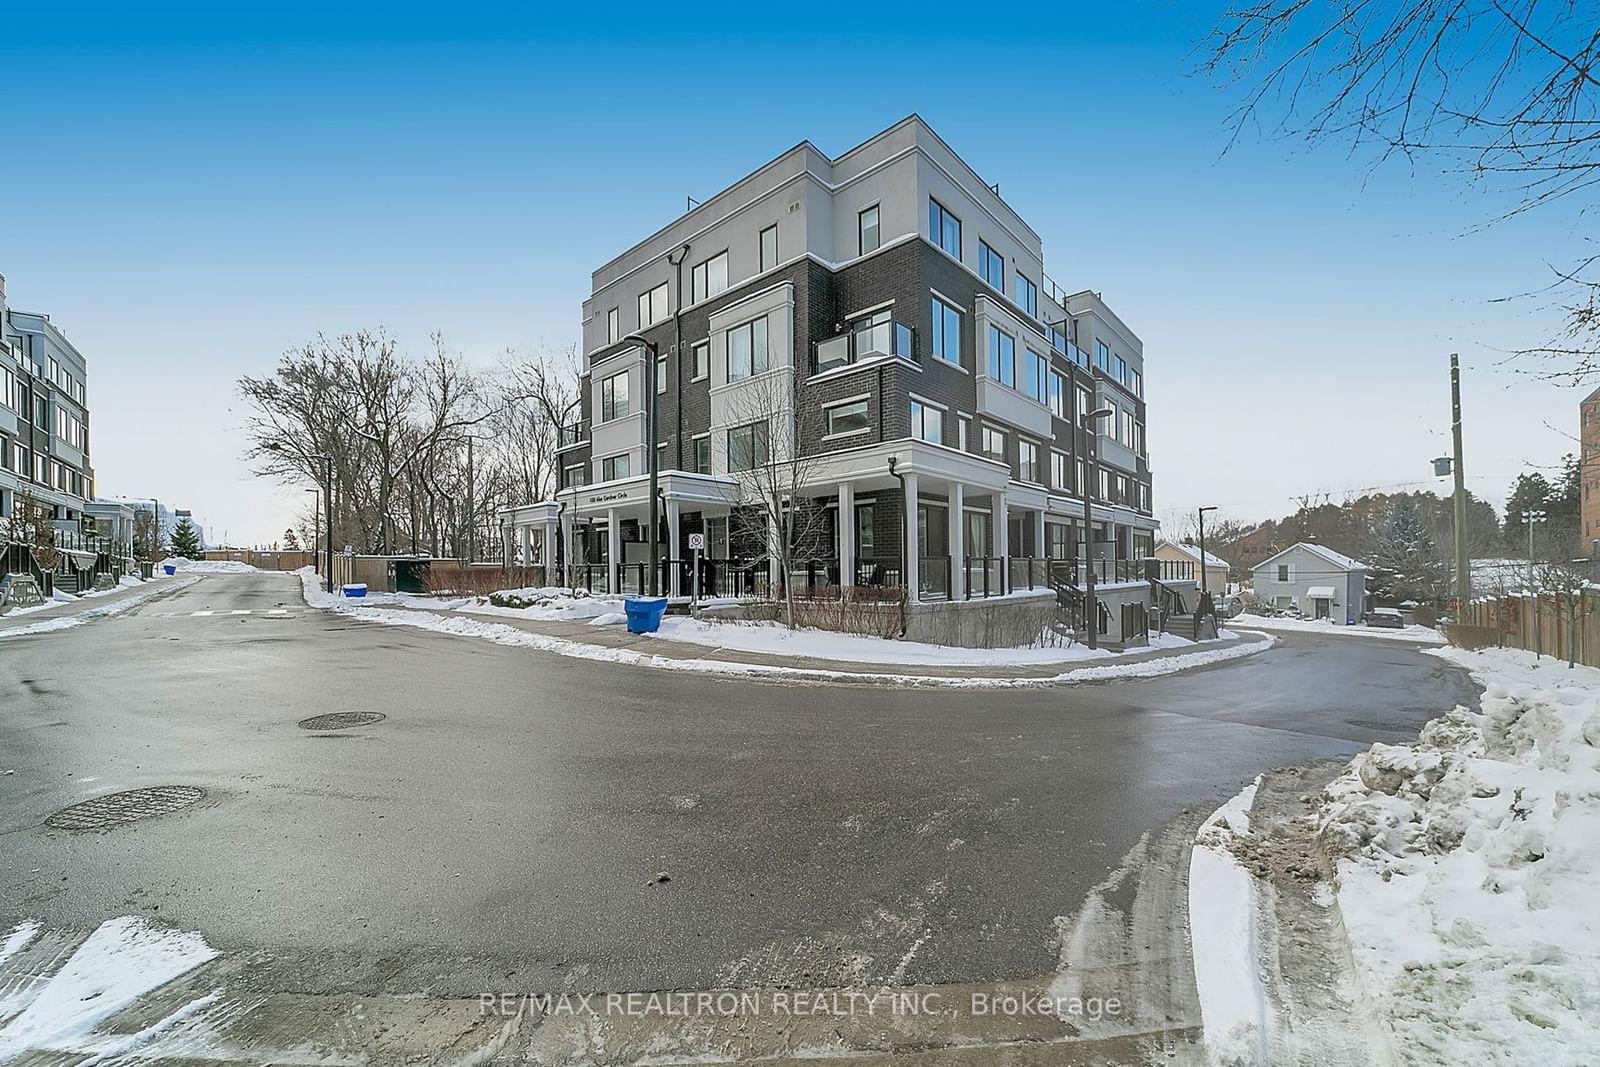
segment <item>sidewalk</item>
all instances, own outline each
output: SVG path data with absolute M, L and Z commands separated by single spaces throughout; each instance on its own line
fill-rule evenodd
M 344 602 L 330 609 L 369 621 L 411 626 L 573 656 L 657 668 L 771 677 L 787 680 L 960 687 L 994 687 L 1075 684 L 1150 677 L 1207 666 L 1263 651 L 1275 642 L 1269 635 L 1245 634 L 1181 648 L 1134 651 L 1091 662 L 992 666 L 877 663 L 790 656 L 676 641 L 652 635 L 634 635 L 619 625 L 595 626 L 587 623 L 535 620 L 416 605 L 375 607 Z
M 0 616 L 0 638 L 73 628 L 95 618 L 113 616 L 159 596 L 186 588 L 200 579 L 180 577 L 155 578 L 136 586 L 118 586 L 111 590 L 82 597 L 69 601 L 48 601 L 45 605 L 18 613 L 14 611 Z

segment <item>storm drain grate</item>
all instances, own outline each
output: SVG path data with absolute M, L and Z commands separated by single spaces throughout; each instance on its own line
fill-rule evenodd
M 322 731 L 339 730 L 375 724 L 385 718 L 385 714 L 373 712 L 344 712 L 319 715 L 301 720 L 297 724 L 304 729 L 314 731 Z
M 44 823 L 53 829 L 72 830 L 95 830 L 174 812 L 195 804 L 206 796 L 205 789 L 195 786 L 155 786 L 115 793 L 72 805 L 48 817 Z

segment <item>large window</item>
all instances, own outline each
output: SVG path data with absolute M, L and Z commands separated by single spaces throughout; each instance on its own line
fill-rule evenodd
M 981 451 L 988 458 L 1001 462 L 1006 462 L 1006 435 L 1003 431 L 984 424 L 981 428 Z
M 1075 414 L 1077 420 L 1080 421 L 1092 411 L 1092 397 L 1088 390 L 1079 385 L 1075 390 L 1077 406 Z
M 709 373 L 709 341 L 701 341 L 692 345 L 693 379 L 698 380 L 705 378 Z
M 727 380 L 731 382 L 741 380 L 765 372 L 768 368 L 768 333 L 766 316 L 730 329 L 727 334 Z
M 1133 392 L 1136 396 L 1143 397 L 1142 380 L 1142 375 L 1139 370 L 1135 369 L 1131 371 L 1131 381 L 1130 385 Z
M 1018 447 L 1018 476 L 1020 480 L 1035 483 L 1040 482 L 1039 447 L 1035 442 L 1019 438 Z
M 711 474 L 710 447 L 710 441 L 709 434 L 697 436 L 693 439 L 694 459 L 694 470 L 701 474 Z
M 873 504 L 863 504 L 856 507 L 856 543 L 857 557 L 861 559 L 872 559 L 874 555 L 875 539 L 874 535 Z
M 620 308 L 614 307 L 609 310 L 607 317 L 607 343 L 614 343 L 620 338 Z
M 1054 488 L 1063 491 L 1071 490 L 1069 459 L 1067 455 L 1059 451 L 1051 450 L 1051 483 Z
M 1049 378 L 1048 360 L 1030 348 L 1025 350 L 1025 390 L 1028 395 L 1042 404 L 1046 403 Z
M 1066 395 L 1067 389 L 1065 376 L 1061 372 L 1051 369 L 1049 373 L 1048 404 L 1053 415 L 1058 418 L 1065 420 L 1070 419 L 1070 414 L 1067 409 L 1067 402 Z
M 988 360 L 989 376 L 1007 386 L 1015 388 L 1015 368 L 1014 337 L 991 324 L 989 330 L 989 347 Z
M 1108 347 L 1104 342 L 1096 341 L 1096 349 L 1095 362 L 1096 366 L 1103 370 L 1109 370 L 1109 360 L 1110 352 Z
M 697 302 L 720 293 L 728 287 L 728 253 L 724 251 L 694 266 L 691 272 L 691 302 Z
M 943 422 L 944 412 L 940 408 L 912 399 L 910 408 L 911 422 L 911 430 L 913 437 L 930 443 L 943 444 Z
M 1005 293 L 1004 274 L 1004 259 L 989 246 L 986 242 L 980 239 L 979 246 L 979 273 L 984 280 L 1000 292 Z
M 630 412 L 629 383 L 629 373 L 624 371 L 603 379 L 601 383 L 601 421 L 606 422 L 627 416 Z
M 762 421 L 727 431 L 728 469 L 733 472 L 753 470 L 768 463 L 769 435 L 768 423 Z
M 956 258 L 960 259 L 962 246 L 961 233 L 961 221 L 936 200 L 929 198 L 929 236 L 934 243 Z
M 1038 297 L 1037 286 L 1019 271 L 1014 274 L 1015 282 L 1015 302 L 1031 316 L 1038 318 Z
M 667 357 L 657 357 L 655 371 L 655 385 L 657 393 L 665 393 L 667 388 L 668 374 Z
M 638 297 L 639 325 L 641 329 L 666 319 L 668 315 L 668 284 L 664 282 Z
M 864 432 L 868 429 L 868 400 L 862 399 L 826 408 L 826 431 L 829 436 L 849 435 Z
M 612 456 L 601 459 L 601 481 L 606 482 L 627 478 L 630 474 L 630 456 L 625 453 Z
M 1127 384 L 1127 369 L 1126 364 L 1123 358 L 1119 356 L 1113 356 L 1113 375 L 1120 383 Z
M 880 245 L 879 209 L 876 204 L 861 211 L 858 216 L 859 253 L 863 255 L 876 250 Z
M 931 349 L 934 357 L 961 366 L 960 340 L 961 326 L 961 312 L 946 303 L 937 296 L 931 298 L 931 322 L 932 326 Z
M 759 270 L 764 272 L 776 266 L 778 261 L 778 227 L 776 223 L 761 231 L 759 238 Z

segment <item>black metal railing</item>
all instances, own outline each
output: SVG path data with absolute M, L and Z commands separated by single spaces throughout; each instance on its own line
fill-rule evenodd
M 785 584 L 798 595 L 808 595 L 839 588 L 840 582 L 840 561 L 834 557 L 801 561 L 791 561 Z
M 608 564 L 593 563 L 576 565 L 572 568 L 572 587 L 584 589 L 593 594 L 605 594 L 610 592 L 610 577 Z
M 816 374 L 846 366 L 879 355 L 896 356 L 913 361 L 917 359 L 914 328 L 904 323 L 891 320 L 863 329 L 850 331 L 814 344 L 811 373 Z
M 1011 591 L 1023 589 L 1031 590 L 1045 588 L 1050 585 L 1049 560 L 1040 558 L 1009 556 L 1008 571 L 1008 580 Z
M 1007 591 L 1007 575 L 1003 557 L 967 556 L 962 563 L 964 597 L 968 599 L 985 598 L 1005 595 Z
M 1152 580 L 1163 581 L 1178 581 L 1193 580 L 1195 576 L 1195 565 L 1190 560 L 1168 560 L 1148 558 L 1144 561 L 1147 568 L 1146 577 Z
M 857 558 L 853 585 L 867 587 L 903 587 L 901 560 L 897 557 L 874 557 Z

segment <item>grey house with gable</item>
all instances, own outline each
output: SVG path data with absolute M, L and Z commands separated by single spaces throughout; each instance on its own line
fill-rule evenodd
M 1352 624 L 1360 621 L 1365 611 L 1367 565 L 1319 544 L 1301 542 L 1284 549 L 1253 567 L 1254 593 L 1263 601 L 1281 609 L 1297 611 L 1310 619 L 1326 618 L 1337 624 Z

